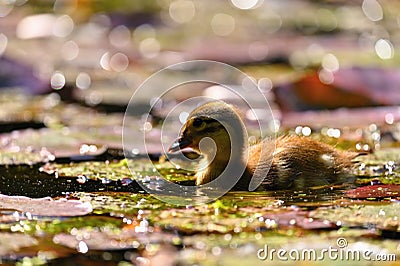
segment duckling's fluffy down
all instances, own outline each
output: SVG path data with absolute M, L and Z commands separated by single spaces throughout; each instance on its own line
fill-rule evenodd
M 326 185 L 351 181 L 351 174 L 352 160 L 359 154 L 352 152 L 348 152 L 340 151 L 329 145 L 312 139 L 308 137 L 283 136 L 285 137 L 278 137 L 275 142 L 267 139 L 255 145 L 249 147 L 248 151 L 249 157 L 247 164 L 247 176 L 243 176 L 237 187 L 239 189 L 247 189 L 245 188 L 252 177 L 264 179 L 260 188 L 267 189 L 301 189 L 309 187 Z

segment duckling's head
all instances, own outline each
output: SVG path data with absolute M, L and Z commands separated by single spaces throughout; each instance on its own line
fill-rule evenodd
M 207 156 L 207 144 L 204 151 L 201 140 L 211 139 L 214 143 L 217 149 L 216 153 L 222 155 L 229 156 L 232 148 L 240 149 L 240 152 L 243 151 L 247 142 L 246 131 L 243 123 L 237 111 L 233 106 L 221 101 L 211 101 L 194 109 L 189 115 L 187 120 L 181 129 L 178 139 L 172 144 L 169 150 L 170 152 L 174 152 L 184 148 L 189 147 L 197 152 Z

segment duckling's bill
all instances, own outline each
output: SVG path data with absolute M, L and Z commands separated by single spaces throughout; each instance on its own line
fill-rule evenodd
M 191 141 L 186 138 L 184 138 L 180 137 L 176 139 L 173 144 L 169 147 L 168 151 L 169 153 L 174 152 L 176 152 L 180 150 L 185 148 L 190 147 L 191 143 Z

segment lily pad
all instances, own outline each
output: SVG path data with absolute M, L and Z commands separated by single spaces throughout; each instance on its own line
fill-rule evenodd
M 64 199 L 54 200 L 50 198 L 43 198 L 35 199 L 19 196 L 8 196 L 0 194 L 0 212 L 2 213 L 1 220 L 5 219 L 9 220 L 8 216 L 12 216 L 16 220 L 32 219 L 38 217 L 69 217 L 86 215 L 92 212 L 92 207 L 90 203 L 73 200 L 68 200 Z
M 48 151 L 56 157 L 72 156 L 86 154 L 101 154 L 103 146 L 121 147 L 121 135 L 110 132 L 104 129 L 102 130 L 84 130 L 77 128 L 62 128 L 45 128 L 37 130 L 28 129 L 0 135 L 0 152 L 12 150 L 31 150 L 39 154 L 44 149 Z M 83 153 L 82 145 L 93 145 L 94 149 L 90 149 Z
M 81 192 L 77 193 L 74 193 L 69 196 L 79 199 L 80 201 L 89 203 L 93 208 L 93 213 L 98 214 L 108 214 L 112 216 L 121 217 L 132 217 L 132 215 L 136 216 L 140 212 L 145 212 L 150 213 L 169 208 L 174 207 L 171 205 L 163 202 L 157 199 L 152 196 L 147 194 L 135 193 L 124 193 L 120 192 L 116 193 L 110 192 L 102 192 L 90 193 Z
M 130 229 L 114 230 L 110 230 L 110 228 L 90 228 L 87 227 L 74 230 L 69 234 L 58 234 L 53 237 L 53 243 L 63 245 L 73 249 L 77 249 L 78 252 L 85 253 L 91 250 L 122 250 L 129 249 L 146 248 L 146 246 L 157 245 L 164 243 L 172 243 L 176 245 L 182 244 L 180 238 L 176 235 L 168 233 L 156 232 L 144 233 L 146 232 L 139 232 Z
M 34 152 L 34 151 L 30 149 L 22 150 L 17 149 L 13 151 L 7 150 L 0 151 L 0 165 L 17 165 L 21 164 L 32 165 L 37 163 L 46 162 L 53 160 L 55 159 L 54 155 L 45 149 L 43 149 L 39 152 Z
M 370 186 L 365 186 L 350 190 L 346 191 L 346 195 L 351 198 L 396 198 L 400 197 L 400 185 L 372 185 Z
M 359 226 L 369 228 L 373 227 L 381 229 L 400 232 L 400 221 L 399 217 L 400 211 L 400 203 L 397 202 L 385 205 L 376 205 L 358 206 L 356 205 L 347 207 L 335 208 L 319 208 L 310 212 L 309 216 L 318 219 L 324 219 L 338 225 L 345 226 Z
M 80 177 L 83 181 L 84 179 L 101 180 L 104 182 L 128 179 L 142 179 L 148 176 L 161 176 L 172 182 L 194 180 L 193 173 L 179 168 L 167 161 L 163 162 L 153 162 L 143 159 L 125 159 L 118 161 L 112 161 L 98 162 L 94 161 L 88 162 L 81 162 L 65 164 L 49 163 L 43 166 L 41 170 L 47 173 L 51 174 L 55 173 L 57 177 Z
M 33 237 L 25 234 L 17 233 L 12 233 L 0 232 L 0 256 L 4 258 L 15 252 L 19 251 L 22 248 L 38 245 L 38 241 Z M 1 259 L 0 257 L 0 261 L 1 263 Z

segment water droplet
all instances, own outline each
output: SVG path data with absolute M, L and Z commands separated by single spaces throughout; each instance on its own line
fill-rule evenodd
M 394 122 L 394 115 L 391 113 L 387 113 L 385 116 L 385 122 L 390 125 L 392 125 Z
M 373 179 L 370 181 L 370 185 L 380 185 L 381 183 L 382 182 L 378 179 Z
M 87 253 L 89 249 L 87 245 L 84 241 L 80 241 L 78 244 L 77 251 L 81 253 Z
M 107 178 L 102 178 L 101 180 L 102 184 L 109 184 L 113 181 Z
M 341 136 L 341 132 L 340 129 L 330 128 L 327 130 L 327 134 L 329 137 L 338 138 Z
M 303 127 L 302 126 L 298 126 L 295 128 L 295 132 L 297 135 L 301 135 L 301 134 Z
M 83 184 L 87 182 L 88 180 L 86 176 L 84 175 L 78 175 L 76 181 L 81 184 Z
M 368 144 L 364 144 L 362 148 L 364 151 L 369 151 L 370 149 Z
M 134 181 L 130 178 L 122 178 L 121 180 L 121 184 L 124 186 L 127 186 L 129 185 Z
M 301 131 L 302 135 L 306 136 L 310 136 L 312 132 L 311 128 L 307 126 L 306 126 L 304 127 L 303 127 Z

